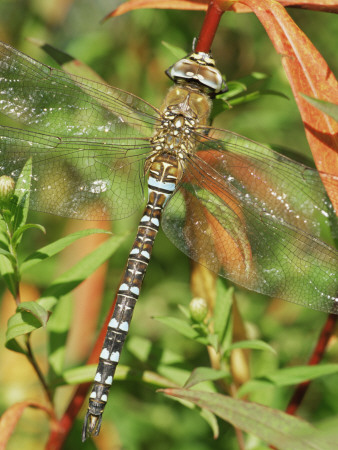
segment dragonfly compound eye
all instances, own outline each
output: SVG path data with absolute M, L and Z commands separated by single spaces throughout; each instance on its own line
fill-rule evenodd
M 214 60 L 210 55 L 203 53 L 195 53 L 178 61 L 165 72 L 175 83 L 190 83 L 195 82 L 209 94 L 214 96 L 219 93 L 227 91 L 224 80 L 219 70 L 215 66 Z

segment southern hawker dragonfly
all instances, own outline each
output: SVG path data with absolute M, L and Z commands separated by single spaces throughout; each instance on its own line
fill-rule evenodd
M 1 126 L 0 131 L 0 174 L 18 179 L 25 162 L 31 157 L 33 166 L 30 184 L 30 205 L 32 209 L 80 219 L 120 219 L 133 214 L 144 200 L 147 184 L 148 198 L 128 260 L 126 270 L 118 290 L 117 302 L 102 349 L 83 430 L 83 439 L 99 432 L 104 408 L 138 297 L 160 223 L 170 240 L 188 256 L 224 277 L 250 289 L 319 310 L 338 314 L 338 251 L 321 240 L 335 221 L 335 214 L 317 171 L 289 159 L 262 145 L 228 131 L 212 128 L 208 124 L 213 98 L 226 87 L 211 55 L 195 52 L 170 67 L 167 72 L 174 84 L 167 94 L 160 109 L 125 91 L 69 74 L 41 64 L 2 42 L 0 46 L 0 112 L 25 124 L 38 128 L 40 132 Z M 338 188 L 338 179 L 321 174 L 332 187 Z

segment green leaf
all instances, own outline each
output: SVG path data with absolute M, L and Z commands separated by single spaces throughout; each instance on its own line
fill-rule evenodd
M 26 351 L 21 348 L 20 344 L 16 340 L 17 337 L 30 333 L 35 330 L 42 326 L 40 321 L 33 315 L 29 312 L 25 311 L 20 311 L 9 318 L 7 326 L 6 335 L 6 339 L 5 344 L 8 349 L 26 354 Z
M 26 224 L 17 228 L 12 237 L 12 243 L 13 247 L 16 247 L 23 233 L 27 230 L 33 228 L 39 229 L 41 231 L 45 234 L 46 234 L 46 230 L 45 229 L 42 225 L 36 224 Z
M 240 82 L 248 87 L 249 86 L 259 81 L 269 78 L 267 74 L 259 72 L 253 72 L 250 74 L 245 76 L 235 81 Z
M 59 376 L 59 378 L 55 378 L 52 383 L 54 387 L 66 384 L 69 385 L 75 385 L 77 384 L 91 382 L 94 378 L 97 366 L 93 364 L 91 365 L 87 365 L 70 369 L 63 371 L 62 376 Z
M 319 450 L 332 450 L 332 442 L 327 441 L 317 430 L 303 420 L 289 415 L 285 413 L 265 406 L 241 400 L 235 399 L 216 393 L 207 392 L 184 389 L 161 389 L 160 391 L 170 396 L 191 402 L 200 407 L 206 409 L 234 426 L 246 432 L 251 433 L 257 436 L 261 439 L 281 450 Z
M 16 339 L 11 339 L 13 340 L 9 340 L 6 344 L 6 347 L 10 350 L 11 350 L 17 353 L 21 353 L 25 355 L 28 355 L 28 353 L 19 343 Z
M 216 284 L 217 290 L 216 300 L 214 314 L 214 332 L 218 337 L 218 341 L 221 347 L 225 337 L 228 323 L 229 323 L 232 307 L 234 288 L 232 287 L 227 289 L 224 280 L 218 279 Z
M 179 304 L 178 303 L 178 308 L 184 316 L 188 319 L 190 319 L 190 314 L 189 310 L 186 306 Z
M 5 344 L 8 349 L 26 354 L 26 351 L 21 348 L 20 344 L 16 340 L 16 338 L 22 335 L 30 333 L 35 330 L 42 327 L 42 322 L 31 313 L 24 310 L 22 310 L 13 315 L 8 321 L 6 335 L 6 344 Z M 37 308 L 41 307 L 45 311 L 50 311 L 58 301 L 55 297 L 44 297 L 46 298 L 41 298 L 34 302 L 33 303 L 39 306 Z M 32 302 L 23 302 L 26 303 L 30 303 Z
M 217 335 L 215 334 L 208 334 L 207 336 L 208 344 L 212 346 L 217 352 L 219 348 L 219 340 Z
M 217 370 L 207 367 L 199 367 L 195 369 L 194 369 L 186 382 L 184 386 L 184 388 L 190 388 L 195 385 L 202 382 L 207 381 L 212 381 L 216 380 L 230 376 L 228 372 L 221 370 Z
M 184 320 L 172 317 L 161 317 L 157 316 L 159 317 L 155 317 L 155 319 L 168 326 L 174 329 L 179 333 L 188 338 L 194 340 L 200 337 L 200 334 L 195 330 L 185 321 Z
M 249 394 L 262 390 L 266 390 L 269 388 L 273 388 L 273 386 L 270 381 L 259 379 L 251 379 L 239 387 L 237 391 L 237 397 L 241 398 L 242 397 L 246 396 Z
M 249 87 L 254 84 L 267 78 L 267 74 L 255 72 L 245 77 L 235 80 L 226 82 L 229 89 L 226 93 L 217 96 L 217 97 L 213 102 L 213 107 L 211 116 L 211 120 L 224 111 L 231 109 L 233 106 L 257 100 L 264 95 L 270 95 L 279 96 L 283 98 L 290 99 L 285 94 L 279 91 L 266 89 L 257 89 L 253 92 L 247 93 Z
M 45 42 L 38 39 L 32 38 L 28 38 L 29 41 L 38 46 L 43 50 L 50 56 L 66 71 L 72 75 L 77 75 L 88 78 L 88 79 L 102 83 L 106 82 L 94 70 L 87 65 L 71 56 L 71 55 L 60 50 L 50 45 Z
M 221 99 L 226 100 L 233 97 L 238 95 L 248 90 L 251 85 L 257 83 L 257 82 L 268 78 L 266 74 L 257 72 L 253 72 L 247 76 L 241 78 L 237 80 L 233 80 L 227 81 L 227 85 L 229 90 L 225 93 L 218 96 Z
M 49 369 L 48 378 L 51 383 L 57 375 L 63 372 L 67 340 L 72 318 L 73 304 L 71 296 L 67 295 L 60 298 L 55 307 L 52 315 L 48 323 L 47 330 L 49 335 L 48 346 L 48 355 Z
M 57 304 L 58 300 L 57 298 L 52 296 L 50 297 L 45 297 L 45 296 L 35 301 L 45 309 L 49 311 L 52 311 L 54 306 Z
M 187 54 L 187 52 L 181 48 L 168 43 L 169 42 L 162 41 L 162 45 L 168 49 L 175 57 L 175 58 L 180 59 L 184 58 Z
M 130 336 L 125 344 L 127 348 L 129 353 L 131 354 L 140 361 L 145 363 L 149 360 L 154 368 L 153 360 L 156 359 L 156 367 L 161 364 L 162 365 L 175 365 L 181 364 L 185 361 L 181 354 L 173 352 L 173 351 L 162 347 L 150 340 L 139 336 Z
M 269 351 L 275 354 L 277 354 L 276 353 L 275 349 L 265 342 L 260 340 L 242 340 L 244 341 L 237 342 L 233 344 L 232 344 L 226 349 L 225 353 L 229 353 L 235 349 L 241 348 L 244 349 L 265 350 Z
M 21 272 L 29 269 L 44 260 L 53 256 L 54 256 L 70 245 L 77 240 L 84 237 L 89 235 L 102 233 L 106 234 L 110 234 L 110 232 L 104 230 L 98 229 L 86 229 L 73 233 L 54 242 L 40 249 L 27 257 L 21 265 Z
M 236 81 L 228 81 L 227 84 L 229 91 L 223 94 L 219 95 L 219 99 L 225 100 L 231 98 L 240 94 L 246 91 L 247 91 L 247 85 L 239 80 L 234 80 Z
M 238 105 L 244 103 L 246 103 L 260 99 L 262 96 L 267 95 L 279 96 L 288 100 L 289 98 L 284 94 L 278 91 L 274 90 L 259 90 L 243 95 L 242 95 L 232 99 L 228 99 L 227 102 L 232 106 Z
M 227 101 L 227 100 L 219 98 L 217 98 L 213 100 L 213 105 L 210 117 L 211 123 L 218 115 L 227 110 L 229 110 L 233 107 Z
M 22 302 L 17 308 L 17 312 L 24 311 L 25 311 L 33 315 L 35 318 L 39 320 L 39 321 L 42 326 L 46 326 L 48 319 L 51 313 L 44 308 L 38 303 L 34 301 L 30 301 L 28 302 Z
M 278 386 L 288 386 L 298 384 L 308 380 L 312 380 L 323 376 L 330 375 L 338 373 L 338 364 L 327 364 L 323 365 L 307 366 L 302 366 L 292 367 L 281 369 L 275 373 L 269 374 L 261 379 L 266 379 Z
M 337 121 L 338 121 L 338 105 L 336 104 L 310 97 L 304 94 L 301 94 L 304 99 L 313 106 L 320 110 L 331 117 Z
M 166 378 L 153 372 L 149 371 L 134 370 L 127 366 L 119 364 L 116 370 L 114 380 L 130 380 L 138 382 L 142 382 L 156 386 L 178 386 Z M 60 386 L 66 384 L 70 385 L 91 382 L 94 378 L 97 366 L 97 364 L 92 364 L 66 370 L 62 373 L 62 375 L 53 380 L 53 387 Z
M 13 255 L 13 254 L 6 250 L 4 250 L 0 248 L 0 255 L 2 255 L 9 259 L 12 264 L 15 265 L 16 263 L 16 259 Z M 2 275 L 1 267 L 1 263 L 0 266 L 0 272 Z
M 29 208 L 30 188 L 31 184 L 32 166 L 32 160 L 28 159 L 16 183 L 15 191 L 15 195 L 17 199 L 17 203 L 15 209 L 13 221 L 13 229 L 14 231 L 26 223 Z
M 18 282 L 16 273 L 15 268 L 16 263 L 16 259 L 13 256 L 9 259 L 8 255 L 4 255 L 0 254 L 0 274 L 5 282 L 6 286 L 11 293 L 14 298 L 16 298 L 18 290 Z M 13 259 L 14 258 L 14 262 Z
M 205 409 L 201 409 L 200 412 L 200 416 L 208 423 L 212 430 L 214 439 L 217 439 L 219 436 L 219 428 L 216 416 L 211 412 Z
M 44 296 L 57 298 L 68 293 L 80 284 L 102 264 L 111 257 L 113 253 L 117 250 L 126 237 L 126 235 L 121 236 L 114 236 L 99 246 L 96 250 L 82 258 L 80 261 L 54 281 L 49 288 L 45 291 Z
M 269 387 L 276 386 L 280 387 L 296 385 L 305 381 L 317 379 L 323 376 L 332 375 L 338 373 L 338 364 L 324 364 L 326 365 L 312 366 L 300 366 L 281 369 L 279 371 L 266 375 L 266 376 L 250 380 L 242 385 L 236 394 L 240 397 L 247 395 L 252 392 L 258 391 Z
M 126 236 L 114 236 L 105 242 L 93 252 L 85 257 L 65 273 L 60 276 L 45 292 L 44 297 L 49 297 L 48 302 L 53 303 L 52 297 L 58 298 L 68 293 L 77 286 L 94 271 L 114 253 Z M 16 314 L 9 319 L 6 337 L 6 344 L 7 348 L 15 349 L 12 341 L 18 336 L 29 333 L 41 327 L 41 323 L 32 315 L 24 311 Z

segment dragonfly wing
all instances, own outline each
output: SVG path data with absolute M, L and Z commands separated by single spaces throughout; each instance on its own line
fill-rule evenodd
M 292 160 L 272 150 L 268 147 L 231 132 L 224 130 L 210 128 L 207 136 L 195 136 L 199 141 L 199 157 L 212 166 L 228 185 L 234 187 L 240 196 L 246 198 L 259 209 L 316 236 L 327 239 L 331 229 L 335 234 L 338 230 L 336 214 L 320 178 L 325 178 L 325 182 L 338 197 L 338 176 L 323 174 L 307 166 Z
M 1 94 L 0 111 L 10 117 L 26 124 L 36 126 L 39 130 L 64 136 L 111 137 L 117 134 L 121 136 L 151 136 L 153 126 L 158 120 L 158 110 L 143 100 L 129 93 L 110 86 L 68 74 L 63 71 L 44 65 L 20 52 L 6 44 L 0 42 L 0 90 Z
M 247 288 L 269 295 L 285 299 L 311 308 L 334 313 L 338 313 L 338 252 L 308 231 L 320 232 L 322 218 L 327 219 L 332 207 L 325 210 L 316 202 L 325 195 L 315 171 L 305 170 L 303 166 L 278 156 L 264 147 L 240 137 L 230 145 L 224 141 L 198 136 L 200 143 L 196 155 L 186 160 L 186 170 L 178 191 L 169 202 L 164 212 L 162 223 L 165 232 L 175 245 L 190 257 L 223 276 Z M 302 204 L 306 206 L 304 215 L 294 209 Z M 289 186 L 284 176 L 291 185 L 285 194 L 284 189 Z M 266 150 L 265 154 L 260 154 L 261 147 Z M 281 188 L 277 183 L 282 178 Z M 296 198 L 299 192 L 302 200 Z M 269 188 L 270 180 L 274 186 Z
M 30 182 L 30 207 L 35 210 L 63 216 L 93 220 L 119 219 L 130 215 L 143 203 L 144 173 L 143 169 L 145 157 L 149 150 L 148 139 L 116 139 L 110 138 L 102 139 L 67 137 L 60 137 L 7 127 L 0 127 L 0 175 L 8 175 L 17 180 L 27 159 L 32 158 L 32 176 Z

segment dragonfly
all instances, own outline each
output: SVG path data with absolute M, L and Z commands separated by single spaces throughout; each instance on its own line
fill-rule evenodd
M 252 290 L 321 311 L 338 314 L 338 251 L 327 242 L 330 229 L 338 230 L 335 212 L 322 183 L 321 177 L 337 192 L 338 178 L 326 175 L 275 152 L 270 148 L 228 131 L 211 127 L 209 121 L 213 98 L 226 90 L 226 85 L 210 53 L 194 52 L 176 62 L 166 72 L 173 83 L 159 109 L 129 92 L 67 73 L 40 63 L 2 42 L 0 48 L 0 112 L 24 124 L 24 129 L 0 126 L 0 175 L 8 175 L 17 180 L 23 176 L 20 172 L 29 158 L 32 162 L 32 173 L 29 181 L 30 209 L 86 220 L 121 219 L 133 214 L 144 201 L 145 206 L 118 291 L 115 309 L 110 320 L 100 356 L 83 428 L 82 439 L 99 434 L 103 412 L 147 268 L 160 224 L 168 237 L 182 252 L 221 276 Z

